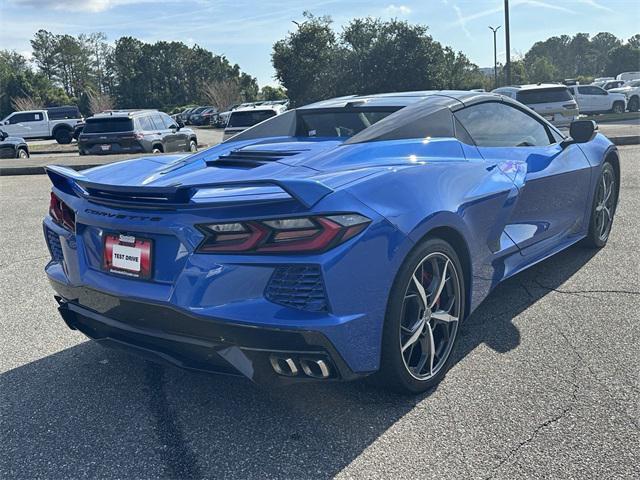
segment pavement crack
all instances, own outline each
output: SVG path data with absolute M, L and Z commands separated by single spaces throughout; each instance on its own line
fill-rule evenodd
M 41 256 L 25 258 L 8 263 L 0 264 L 0 269 L 4 269 L 8 267 L 14 266 L 14 265 L 42 259 L 49 258 L 49 255 L 44 255 L 42 256 Z
M 504 458 L 491 471 L 483 480 L 493 479 L 500 469 L 513 458 L 519 454 L 521 450 L 527 447 L 543 430 L 564 418 L 573 408 L 578 399 L 578 391 L 580 387 L 577 373 L 581 364 L 579 361 L 574 364 L 572 371 L 573 380 L 572 383 L 573 388 L 571 393 L 571 397 L 561 411 L 538 425 L 533 430 L 527 437 L 510 450 Z
M 637 430 L 640 430 L 640 426 L 635 418 L 631 415 L 623 408 L 607 386 L 598 376 L 581 353 L 570 340 L 561 328 L 556 328 L 574 354 L 579 360 L 581 363 L 598 383 L 602 386 L 614 403 L 620 407 L 620 411 L 627 417 Z M 637 392 L 636 387 L 625 383 L 626 386 Z
M 198 465 L 196 455 L 191 448 L 179 423 L 176 412 L 170 405 L 167 398 L 165 387 L 165 370 L 163 366 L 148 362 L 145 366 L 145 372 L 146 382 L 150 390 L 148 395 L 150 412 L 155 420 L 154 428 L 160 444 L 158 448 L 160 457 L 163 459 L 169 478 L 186 479 L 204 478 Z
M 613 289 L 607 289 L 599 290 L 601 289 L 573 290 L 568 290 L 555 288 L 547 286 L 543 284 L 537 280 L 533 280 L 540 288 L 562 294 L 578 295 L 582 294 L 595 293 L 608 293 L 619 294 L 636 295 L 640 295 L 640 291 L 627 290 Z

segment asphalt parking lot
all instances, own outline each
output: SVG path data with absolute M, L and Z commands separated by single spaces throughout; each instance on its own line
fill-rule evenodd
M 601 251 L 572 248 L 507 281 L 495 291 L 463 326 L 454 366 L 436 391 L 414 398 L 385 393 L 363 383 L 302 385 L 277 389 L 261 389 L 244 380 L 191 373 L 150 363 L 91 344 L 80 334 L 69 330 L 59 318 L 43 268 L 49 256 L 39 226 L 48 204 L 48 181 L 43 175 L 0 178 L 1 222 L 0 279 L 3 295 L 0 326 L 0 478 L 331 478 L 633 478 L 640 461 L 640 325 L 638 313 L 640 309 L 640 146 L 621 147 L 623 174 L 621 200 L 609 245 Z

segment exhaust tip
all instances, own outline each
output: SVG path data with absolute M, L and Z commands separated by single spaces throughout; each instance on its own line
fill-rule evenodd
M 282 357 L 270 356 L 270 362 L 275 372 L 280 375 L 292 377 L 297 375 L 300 372 L 294 360 L 290 357 Z
M 313 378 L 324 379 L 329 378 L 331 373 L 328 364 L 322 359 L 300 359 L 300 364 L 303 371 L 306 375 Z

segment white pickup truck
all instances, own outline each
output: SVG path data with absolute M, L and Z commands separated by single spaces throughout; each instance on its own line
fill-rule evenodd
M 640 79 L 636 80 L 633 80 L 626 83 L 621 87 L 610 90 L 610 92 L 618 93 L 626 95 L 627 100 L 627 107 L 630 112 L 636 112 L 640 111 Z
M 580 113 L 604 113 L 611 112 L 620 114 L 625 112 L 627 101 L 626 96 L 620 93 L 615 93 L 616 89 L 608 91 L 598 86 L 592 85 L 573 85 L 566 87 L 568 88 L 578 104 Z
M 55 107 L 39 110 L 20 111 L 14 112 L 9 115 L 0 122 L 0 128 L 6 132 L 11 136 L 20 137 L 27 139 L 37 139 L 35 138 L 48 139 L 53 138 L 60 144 L 66 144 L 71 143 L 75 126 L 83 120 L 77 107 L 70 106 L 68 107 Z

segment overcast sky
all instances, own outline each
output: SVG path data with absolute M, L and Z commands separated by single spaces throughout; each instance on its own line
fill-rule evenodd
M 180 40 L 190 45 L 198 44 L 239 64 L 244 71 L 257 77 L 260 85 L 275 84 L 270 58 L 272 44 L 295 27 L 291 20 L 300 20 L 305 9 L 317 15 L 331 15 L 337 28 L 355 17 L 371 16 L 388 19 L 395 17 L 427 25 L 432 36 L 442 43 L 462 51 L 479 66 L 491 66 L 493 62 L 492 34 L 487 26 L 503 25 L 503 0 L 395 0 L 391 2 L 387 0 L 166 0 L 0 0 L 0 49 L 13 49 L 28 56 L 30 49 L 29 41 L 38 29 L 43 28 L 56 33 L 78 34 L 100 31 L 106 33 L 110 42 L 126 34 L 150 42 L 161 40 Z M 640 0 L 511 0 L 511 54 L 524 54 L 534 42 L 555 35 L 608 31 L 624 39 L 640 31 Z M 504 35 L 500 29 L 498 44 L 499 56 L 504 59 Z

